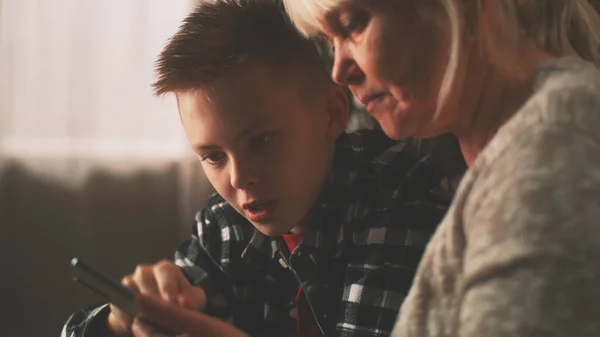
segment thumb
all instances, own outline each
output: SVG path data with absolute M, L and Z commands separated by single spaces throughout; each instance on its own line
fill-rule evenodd
M 135 319 L 131 329 L 131 332 L 134 337 L 169 337 L 169 335 L 156 331 L 155 329 L 143 322 L 138 319 Z M 186 335 L 181 335 L 184 336 Z
M 179 296 L 178 301 L 180 305 L 189 309 L 195 310 L 199 310 L 201 311 L 205 309 L 206 305 L 206 294 L 203 288 L 194 286 L 190 286 L 190 287 L 184 290 Z

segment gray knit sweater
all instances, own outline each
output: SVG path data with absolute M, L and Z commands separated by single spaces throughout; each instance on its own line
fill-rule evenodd
M 450 210 L 429 244 L 410 292 L 402 308 L 392 335 L 396 337 L 533 337 L 541 336 L 600 337 L 600 72 L 591 64 L 569 56 L 541 65 L 532 97 L 498 132 L 482 152 L 463 180 Z

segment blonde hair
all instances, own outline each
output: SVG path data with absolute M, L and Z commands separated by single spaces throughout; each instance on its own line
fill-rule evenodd
M 538 0 L 523 0 L 517 6 L 517 14 L 519 23 L 527 36 L 534 40 L 541 49 L 557 55 L 575 55 L 592 62 L 600 68 L 600 17 L 595 9 L 588 0 L 562 0 L 558 1 Z
M 557 55 L 576 55 L 595 64 L 600 68 L 600 17 L 588 0 L 491 0 L 501 1 L 506 15 L 506 22 L 517 27 L 527 36 L 533 40 L 542 50 Z M 465 23 L 462 0 L 438 0 L 445 10 L 447 15 L 445 19 L 449 24 L 450 42 L 447 65 L 438 96 L 438 104 L 436 116 L 448 97 L 455 79 L 458 65 L 460 49 L 464 36 L 465 25 L 473 23 Z M 306 37 L 318 35 L 319 23 L 325 15 L 349 0 L 283 0 L 286 10 L 292 21 L 300 32 Z M 514 30 L 516 27 L 500 27 Z

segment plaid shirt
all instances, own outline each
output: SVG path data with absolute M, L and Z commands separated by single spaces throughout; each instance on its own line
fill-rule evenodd
M 378 131 L 362 131 L 345 134 L 337 141 L 333 167 L 329 180 L 317 201 L 318 210 L 296 249 L 290 254 L 282 238 L 270 238 L 259 232 L 218 195 L 212 196 L 207 206 L 197 214 L 191 238 L 181 245 L 175 255 L 175 260 L 192 284 L 203 287 L 207 295 L 207 313 L 228 320 L 253 336 L 294 336 L 296 332 L 294 307 L 299 284 L 303 287 L 305 298 L 321 333 L 326 336 L 389 336 L 400 307 L 410 287 L 417 267 L 427 242 L 445 213 L 451 199 L 447 186 L 447 179 L 438 173 L 427 156 L 419 156 L 414 146 L 407 142 L 393 143 Z M 105 307 L 85 309 L 71 316 L 64 329 L 64 336 L 98 336 L 90 326 L 102 316 L 105 321 L 107 312 Z

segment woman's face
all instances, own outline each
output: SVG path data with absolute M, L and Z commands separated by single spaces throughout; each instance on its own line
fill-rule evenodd
M 345 3 L 336 10 L 327 14 L 321 24 L 321 29 L 335 51 L 335 60 L 332 75 L 333 80 L 340 85 L 347 85 L 353 93 L 366 107 L 369 113 L 376 118 L 388 136 L 397 139 L 414 136 L 419 137 L 433 136 L 447 131 L 448 116 L 440 116 L 434 123 L 433 118 L 436 111 L 438 94 L 447 63 L 447 34 L 443 34 L 443 25 L 436 18 L 443 17 L 443 9 L 438 0 L 400 1 L 371 1 L 353 0 Z

